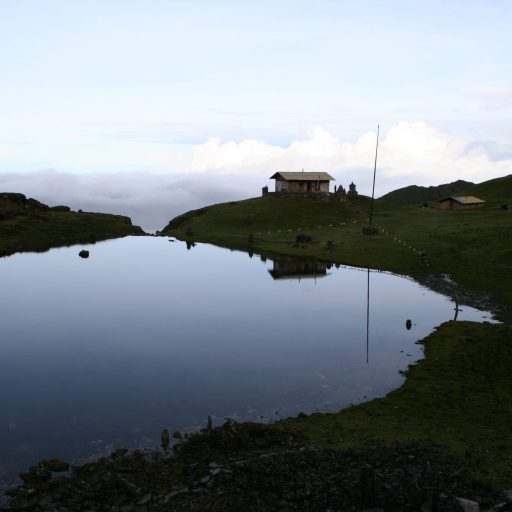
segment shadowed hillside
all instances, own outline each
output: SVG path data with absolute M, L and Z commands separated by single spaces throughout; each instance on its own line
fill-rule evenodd
M 26 251 L 43 251 L 53 247 L 63 246 L 78 243 L 87 243 L 130 235 L 140 235 L 145 234 L 140 227 L 132 225 L 130 218 L 124 216 L 100 213 L 80 212 L 72 212 L 68 206 L 60 206 L 50 207 L 36 200 L 19 193 L 0 193 L 0 256 Z

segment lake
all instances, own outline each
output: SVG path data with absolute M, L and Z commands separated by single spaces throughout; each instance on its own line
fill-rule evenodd
M 415 343 L 442 322 L 455 318 L 455 305 L 449 298 L 424 288 L 411 279 L 379 272 L 281 258 L 272 260 L 202 244 L 187 247 L 186 243 L 153 237 L 131 237 L 89 245 L 90 257 L 84 260 L 77 255 L 84 246 L 54 249 L 46 253 L 23 253 L 0 259 L 1 313 L 0 366 L 0 480 L 11 481 L 19 471 L 47 456 L 76 462 L 106 454 L 118 447 L 158 447 L 162 428 L 189 432 L 205 426 L 209 414 L 217 425 L 226 419 L 272 421 L 302 412 L 335 411 L 350 404 L 382 396 L 403 382 L 400 372 L 422 357 L 422 347 Z M 463 306 L 457 319 L 483 321 L 492 315 Z

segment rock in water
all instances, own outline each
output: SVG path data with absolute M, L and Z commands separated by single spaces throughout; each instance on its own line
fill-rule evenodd
M 70 467 L 69 463 L 63 461 L 58 459 L 45 459 L 39 464 L 45 469 L 54 472 L 64 472 L 69 471 Z
M 456 500 L 461 507 L 464 512 L 480 512 L 480 507 L 478 503 L 474 501 L 462 498 L 457 497 Z

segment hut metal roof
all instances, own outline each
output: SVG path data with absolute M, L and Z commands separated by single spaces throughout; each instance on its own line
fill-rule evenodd
M 448 197 L 440 200 L 439 202 L 441 202 L 449 200 L 453 200 L 461 204 L 478 204 L 485 203 L 485 201 L 481 199 L 474 196 L 450 196 Z
M 331 180 L 335 181 L 335 179 L 326 172 L 277 172 L 268 179 L 276 179 L 280 177 L 286 181 L 327 181 Z

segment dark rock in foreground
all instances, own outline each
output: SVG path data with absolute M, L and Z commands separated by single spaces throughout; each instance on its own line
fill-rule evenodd
M 453 511 L 458 509 L 457 497 L 473 500 L 485 506 L 498 502 L 498 498 L 487 486 L 471 478 L 460 461 L 440 454 L 434 447 L 416 444 L 372 445 L 363 450 L 335 450 L 304 446 L 300 435 L 293 430 L 257 424 L 237 424 L 229 421 L 221 427 L 194 435 L 174 446 L 173 455 L 164 455 L 158 452 L 117 450 L 111 456 L 73 469 L 69 475 L 55 480 L 44 463 L 32 470 L 32 475 L 22 486 L 10 491 L 12 499 L 6 510 L 79 511 L 270 511 L 274 510 L 341 511 L 358 511 L 369 509 L 396 511 Z

